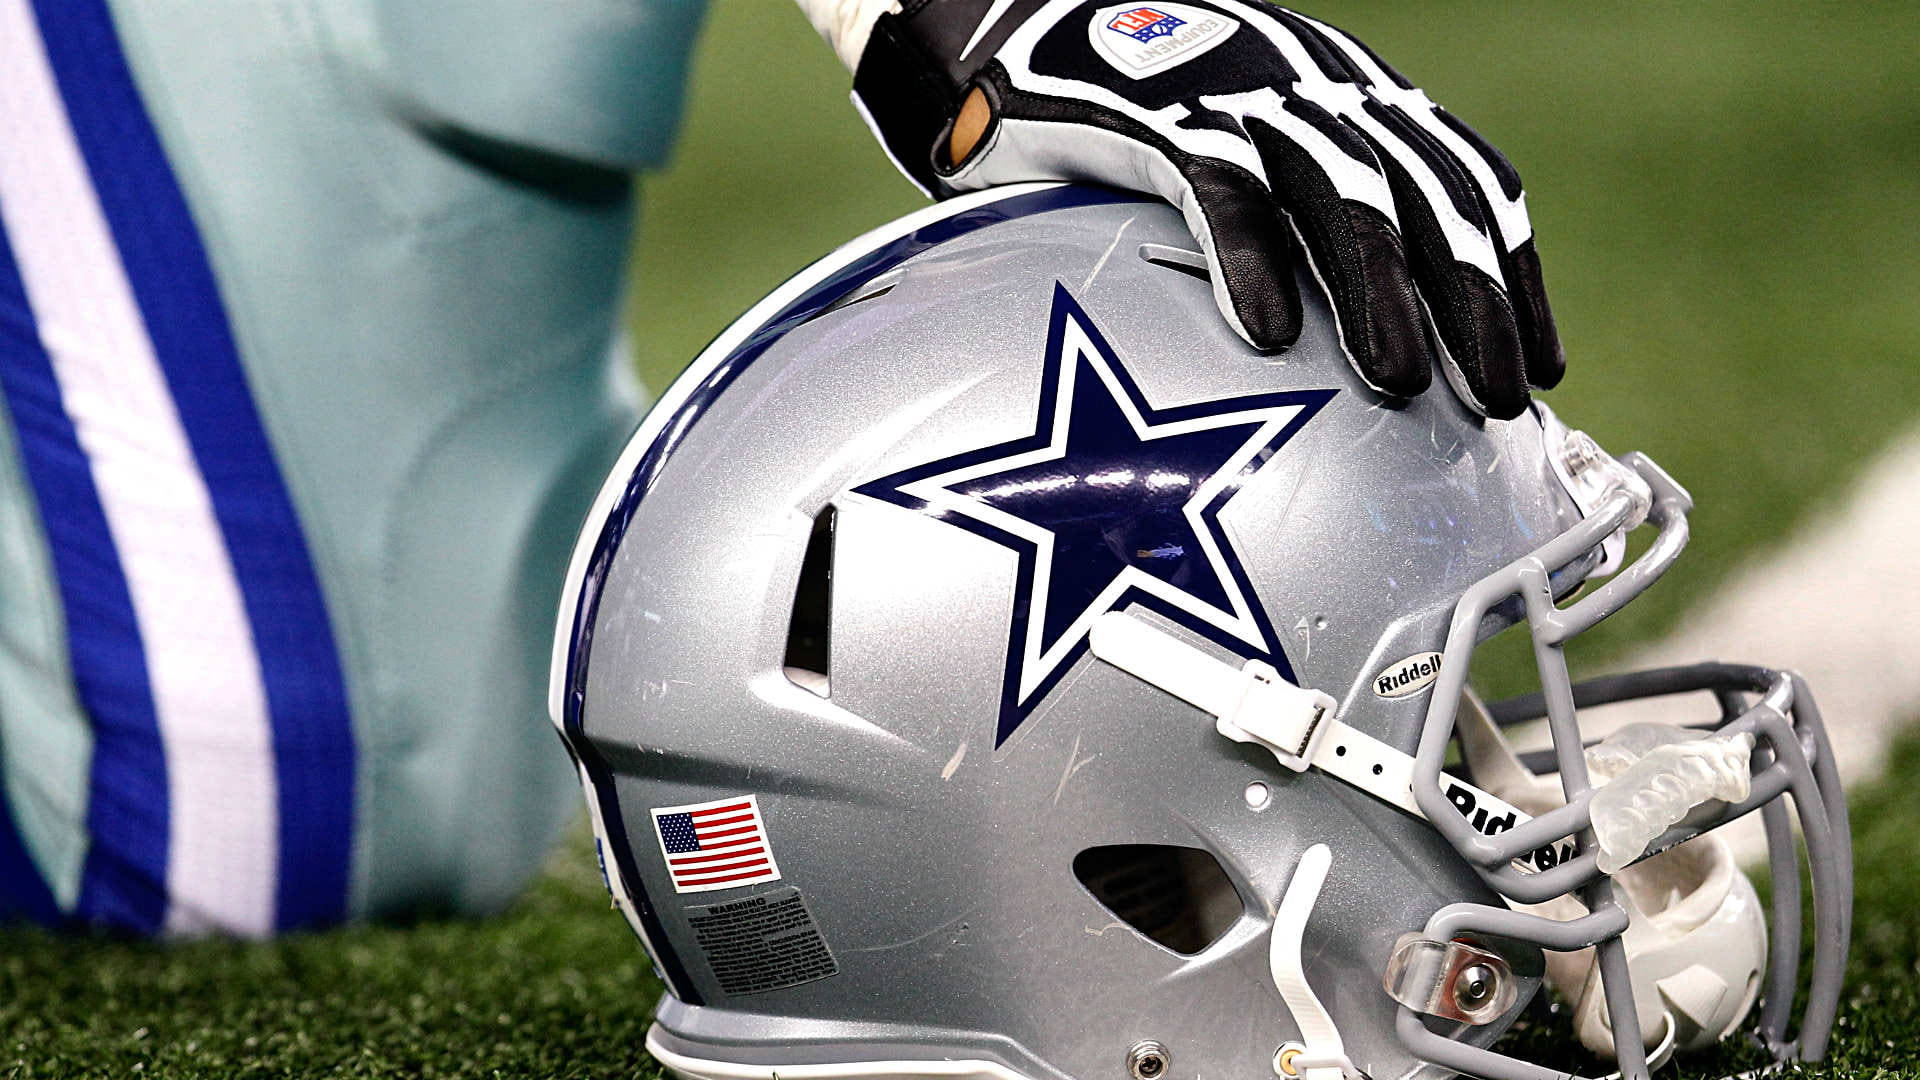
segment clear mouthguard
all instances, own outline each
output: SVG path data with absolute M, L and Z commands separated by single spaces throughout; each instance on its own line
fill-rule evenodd
M 1587 755 L 1590 778 L 1598 786 L 1590 803 L 1591 823 L 1600 848 L 1597 867 L 1613 875 L 1643 855 L 1648 845 L 1702 804 L 1714 800 L 1732 803 L 1747 798 L 1751 790 L 1751 755 L 1755 738 L 1747 733 L 1720 735 L 1663 725 L 1641 723 L 1626 726 L 1590 750 Z

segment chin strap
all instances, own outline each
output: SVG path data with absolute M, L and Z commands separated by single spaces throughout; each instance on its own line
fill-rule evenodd
M 1332 716 L 1337 704 L 1330 695 L 1288 683 L 1268 664 L 1255 660 L 1237 669 L 1132 616 L 1111 611 L 1096 620 L 1090 632 L 1090 647 L 1095 656 L 1215 716 L 1218 733 L 1236 741 L 1266 746 L 1284 766 L 1295 771 L 1306 771 L 1330 729 L 1341 726 Z
M 1215 728 L 1227 738 L 1264 747 L 1285 767 L 1298 773 L 1315 768 L 1406 812 L 1425 819 L 1411 792 L 1415 758 L 1342 722 L 1333 715 L 1338 703 L 1327 693 L 1290 684 L 1269 665 L 1255 659 L 1238 669 L 1131 615 L 1112 611 L 1096 619 L 1089 637 L 1091 651 L 1097 657 L 1216 717 Z M 1486 821 L 1526 822 L 1531 817 L 1490 793 L 1464 781 L 1447 776 L 1448 798 L 1467 815 Z
M 1283 1044 L 1274 1054 L 1273 1067 L 1276 1075 L 1303 1080 L 1338 1080 L 1361 1075 L 1348 1058 L 1336 1024 L 1307 981 L 1302 960 L 1303 935 L 1331 864 L 1331 851 L 1326 844 L 1314 844 L 1303 853 L 1277 909 L 1271 931 L 1269 962 L 1273 982 L 1301 1035 L 1301 1041 Z
M 1426 819 L 1413 794 L 1414 757 L 1335 718 L 1336 700 L 1323 692 L 1290 684 L 1270 665 L 1253 659 L 1239 669 L 1132 615 L 1112 611 L 1097 618 L 1088 637 L 1093 655 L 1214 716 L 1217 731 L 1227 738 L 1264 747 L 1286 768 L 1300 773 L 1315 768 L 1407 813 Z M 1617 871 L 1640 858 L 1649 842 L 1709 798 L 1743 799 L 1752 739 L 1746 735 L 1715 739 L 1682 732 L 1644 746 L 1622 747 L 1619 781 L 1596 788 L 1594 826 L 1602 841 L 1602 869 Z M 1533 776 L 1518 764 L 1476 701 L 1461 709 L 1457 726 L 1475 775 L 1493 788 L 1492 792 L 1449 773 L 1441 777 L 1443 795 L 1478 831 L 1491 835 L 1531 821 L 1533 815 L 1508 799 L 1541 813 L 1564 803 L 1557 784 Z M 1536 872 L 1556 865 L 1565 847 L 1556 844 L 1514 860 L 1523 871 Z

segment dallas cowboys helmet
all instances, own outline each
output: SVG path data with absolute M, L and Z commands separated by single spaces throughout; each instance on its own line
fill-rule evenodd
M 1398 403 L 1371 393 L 1341 356 L 1333 318 L 1302 269 L 1307 321 L 1297 346 L 1269 356 L 1249 349 L 1221 320 L 1181 217 L 1169 207 L 1103 189 L 1027 185 L 959 197 L 864 237 L 791 280 L 726 331 L 672 387 L 631 442 L 585 524 L 562 601 L 550 707 L 584 782 L 610 888 L 667 986 L 647 1047 L 688 1078 L 966 1077 L 987 1080 L 1407 1077 L 1455 1072 L 1519 1080 L 1565 1075 L 1514 1056 L 1501 1036 L 1550 982 L 1582 1042 L 1617 1057 L 1624 1076 L 1732 1032 L 1761 999 L 1756 1035 L 1779 1059 L 1819 1059 L 1833 1024 L 1850 920 L 1850 848 L 1832 755 L 1810 694 L 1792 673 L 1714 663 L 1570 683 L 1563 646 L 1650 586 L 1685 546 L 1689 496 L 1645 456 L 1613 457 L 1538 404 L 1513 421 L 1484 421 L 1446 393 Z M 1465 683 L 1476 644 L 1505 629 L 1531 637 L 1543 693 L 1483 707 Z M 1598 742 L 1581 725 L 1597 705 L 1698 691 L 1696 726 L 1630 725 Z M 1757 809 L 1772 852 L 1770 915 L 1712 829 Z M 1795 826 L 1812 858 L 1811 980 L 1793 1025 L 1802 938 Z M 1517 754 L 1501 729 L 1537 720 L 1552 748 Z M 1645 521 L 1654 539 L 1630 560 L 1622 536 Z

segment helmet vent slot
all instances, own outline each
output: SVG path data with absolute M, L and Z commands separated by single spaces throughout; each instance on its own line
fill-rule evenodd
M 829 696 L 830 678 L 831 582 L 836 511 L 829 505 L 815 518 L 803 559 L 790 618 L 784 660 L 785 675 L 794 683 L 822 697 Z
M 898 285 L 904 274 L 904 270 L 896 268 L 864 283 L 834 301 L 807 322 L 834 313 L 848 307 L 884 296 Z
M 1139 246 L 1137 253 L 1142 260 L 1153 265 L 1178 272 L 1205 282 L 1211 282 L 1210 272 L 1203 254 L 1197 251 L 1160 244 L 1144 243 Z
M 1126 925 L 1164 948 L 1186 955 L 1200 953 L 1222 937 L 1243 913 L 1244 903 L 1216 859 L 1205 850 L 1169 845 L 1113 845 L 1085 849 L 1074 858 L 1073 870 L 1080 884 L 1104 907 Z

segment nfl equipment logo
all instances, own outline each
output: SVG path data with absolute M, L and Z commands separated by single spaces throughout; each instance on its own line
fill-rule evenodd
M 1169 1 L 1147 6 L 1123 3 L 1096 9 L 1085 25 L 1091 47 L 1116 70 L 1132 79 L 1144 79 L 1189 61 L 1221 44 L 1239 28 L 1240 23 L 1221 12 Z
M 1130 36 L 1143 43 L 1150 42 L 1157 37 L 1170 36 L 1176 28 L 1185 25 L 1185 21 L 1153 7 L 1138 7 L 1116 14 L 1107 24 L 1108 29 Z

